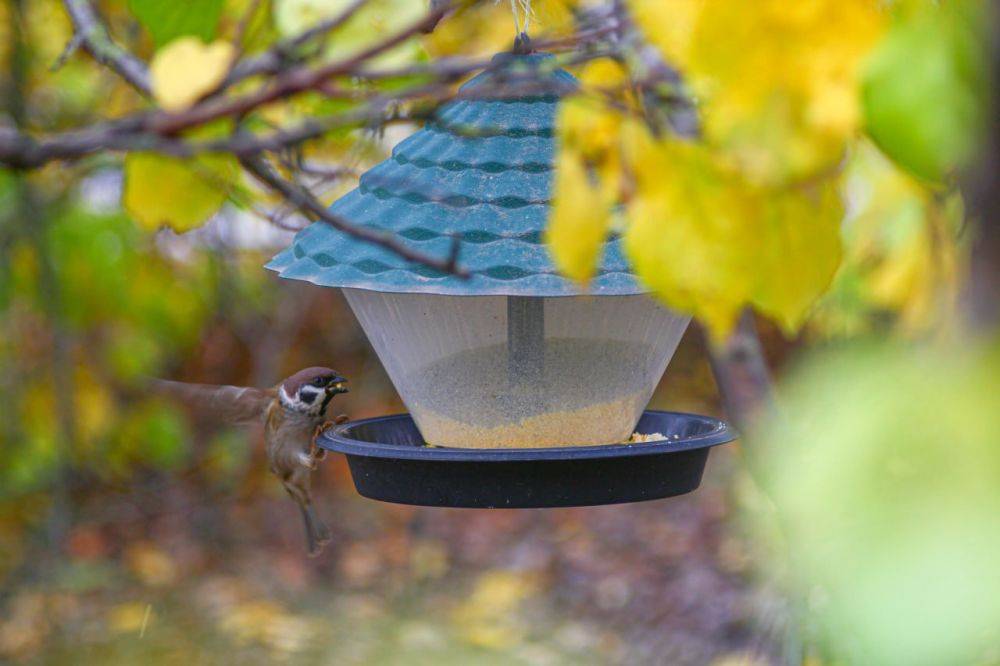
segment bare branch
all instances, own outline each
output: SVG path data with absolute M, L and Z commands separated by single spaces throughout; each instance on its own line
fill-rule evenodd
M 428 25 L 433 25 L 448 9 L 440 8 L 429 12 L 409 26 L 348 58 L 312 68 L 304 66 L 291 69 L 256 91 L 241 96 L 206 102 L 196 106 L 185 112 L 175 114 L 159 113 L 152 119 L 151 129 L 158 134 L 172 134 L 223 117 L 240 117 L 261 106 L 316 88 L 332 77 L 351 73 L 362 64 L 417 35 Z
M 467 270 L 461 268 L 457 265 L 458 251 L 455 246 L 460 241 L 456 238 L 447 256 L 443 259 L 419 252 L 399 241 L 393 233 L 355 225 L 340 217 L 329 212 L 326 206 L 316 199 L 305 188 L 281 178 L 262 158 L 241 158 L 242 166 L 263 184 L 280 195 L 310 219 L 323 222 L 342 232 L 364 241 L 383 247 L 410 261 L 424 265 L 444 273 L 466 278 L 470 276 Z
M 728 415 L 742 432 L 750 434 L 761 421 L 774 416 L 776 410 L 774 390 L 770 372 L 767 365 L 751 311 L 747 310 L 741 316 L 731 336 L 723 342 L 713 341 L 707 336 L 711 366 Z
M 357 226 L 330 213 L 305 185 L 277 173 L 263 155 L 285 152 L 337 128 L 425 119 L 441 103 L 455 98 L 454 82 L 489 65 L 489 59 L 448 58 L 393 68 L 371 67 L 372 59 L 430 29 L 457 4 L 465 4 L 476 0 L 450 0 L 435 3 L 423 17 L 350 57 L 326 63 L 305 62 L 319 53 L 314 49 L 298 60 L 304 48 L 348 22 L 369 0 L 354 0 L 338 15 L 259 55 L 238 61 L 217 94 L 181 112 L 145 111 L 121 119 L 39 138 L 20 128 L 0 127 L 0 164 L 22 169 L 36 168 L 55 160 L 73 160 L 106 151 L 151 151 L 182 158 L 202 153 L 226 153 L 236 156 L 250 173 L 285 199 L 285 205 L 364 241 L 371 242 L 410 260 L 446 273 L 465 277 L 469 274 L 457 266 L 461 242 L 455 237 L 446 257 L 432 257 L 416 251 L 387 232 Z M 221 118 L 240 119 L 263 106 L 315 89 L 330 97 L 360 102 L 355 108 L 259 134 L 239 132 L 224 138 L 196 140 L 180 136 L 183 132 Z M 107 28 L 87 0 L 63 0 L 75 27 L 74 42 L 82 44 L 96 59 L 111 68 L 143 94 L 150 94 L 149 76 L 146 64 L 111 41 Z M 340 87 L 337 81 L 348 78 L 371 81 L 414 78 L 426 83 L 385 92 L 369 87 Z M 531 94 L 541 84 L 528 76 L 501 82 L 504 94 Z M 220 97 L 225 88 L 255 75 L 264 75 L 263 84 L 249 93 Z M 321 180 L 339 175 L 341 171 L 310 171 L 311 167 L 292 170 Z M 488 85 L 456 96 L 461 97 L 491 96 Z M 592 47 L 577 54 L 578 61 L 605 55 Z M 609 33 L 603 30 L 589 30 L 584 39 L 595 43 Z M 400 102 L 418 100 L 418 106 L 397 108 Z M 569 47 L 575 42 L 572 38 L 551 44 Z
M 90 4 L 89 0 L 64 0 L 64 6 L 72 21 L 76 35 L 82 40 L 83 46 L 97 61 L 113 70 L 133 87 L 146 96 L 152 95 L 147 66 L 144 62 L 115 43 L 110 36 L 106 26 Z

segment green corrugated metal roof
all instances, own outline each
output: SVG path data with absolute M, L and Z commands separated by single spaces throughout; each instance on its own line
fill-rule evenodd
M 552 56 L 500 54 L 488 69 L 460 88 L 468 96 L 443 106 L 426 126 L 396 146 L 390 158 L 363 174 L 358 187 L 331 205 L 330 211 L 354 223 L 392 232 L 421 253 L 446 257 L 455 233 L 462 239 L 459 264 L 473 273 L 470 279 L 461 279 L 406 260 L 389 250 L 355 239 L 323 223 L 315 223 L 297 234 L 291 245 L 266 266 L 283 277 L 308 281 L 318 285 L 383 291 L 475 295 L 561 296 L 583 293 L 614 295 L 644 293 L 627 266 L 617 237 L 609 237 L 599 272 L 585 291 L 556 272 L 542 238 L 549 211 L 554 149 L 554 122 L 559 97 L 577 87 L 572 75 L 552 66 Z M 527 96 L 523 77 L 527 67 L 537 70 L 531 81 L 542 75 L 543 88 L 533 87 Z

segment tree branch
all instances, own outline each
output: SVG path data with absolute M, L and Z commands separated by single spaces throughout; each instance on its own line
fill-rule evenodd
M 374 45 L 350 57 L 313 68 L 303 66 L 288 70 L 269 84 L 245 95 L 207 102 L 193 107 L 188 111 L 176 114 L 164 113 L 156 114 L 151 120 L 151 129 L 158 134 L 172 134 L 223 117 L 240 117 L 261 106 L 316 88 L 334 76 L 349 74 L 367 61 L 395 47 L 421 32 L 426 26 L 435 24 L 446 11 L 447 7 L 431 11 L 405 28 Z
M 744 435 L 750 435 L 761 420 L 772 415 L 775 409 L 773 382 L 763 354 L 763 349 L 756 331 L 752 312 L 748 308 L 741 316 L 733 332 L 725 342 L 720 343 L 708 340 L 709 353 L 712 370 L 727 413 Z
M 94 10 L 88 0 L 64 0 L 64 6 L 72 21 L 75 33 L 82 42 L 83 46 L 95 60 L 113 70 L 146 97 L 151 96 L 151 87 L 147 67 L 145 63 L 115 43 L 111 38 L 106 26 Z
M 20 169 L 35 169 L 55 160 L 73 160 L 106 151 L 149 151 L 183 158 L 206 152 L 232 154 L 260 181 L 286 198 L 287 204 L 352 236 L 375 243 L 407 259 L 449 274 L 468 275 L 456 265 L 460 242 L 456 237 L 447 258 L 425 256 L 395 239 L 392 234 L 353 225 L 333 215 L 304 186 L 273 171 L 263 154 L 286 150 L 338 128 L 377 122 L 381 126 L 393 122 L 423 118 L 438 104 L 457 97 L 451 85 L 457 80 L 489 65 L 489 60 L 453 58 L 392 68 L 370 67 L 371 60 L 429 29 L 456 6 L 476 0 L 448 0 L 437 2 L 419 19 L 352 56 L 325 63 L 307 63 L 298 57 L 301 49 L 348 22 L 370 0 L 354 0 L 337 15 L 259 55 L 238 61 L 216 94 L 181 112 L 143 111 L 129 117 L 39 138 L 20 128 L 0 127 L 0 163 Z M 359 106 L 326 118 L 313 118 L 296 125 L 257 135 L 239 132 L 224 138 L 198 141 L 180 136 L 183 132 L 222 118 L 238 120 L 263 106 L 311 90 L 320 90 L 327 96 L 361 102 Z M 83 45 L 91 54 L 143 94 L 151 93 L 147 64 L 113 42 L 107 28 L 87 0 L 63 0 L 75 27 L 74 42 Z M 348 78 L 371 81 L 427 77 L 430 82 L 384 93 L 376 89 L 344 89 L 331 87 L 331 79 Z M 256 75 L 267 75 L 262 85 L 248 93 L 222 97 L 218 95 L 228 87 Z M 427 103 L 415 111 L 386 113 L 395 103 L 418 99 Z M 537 89 L 538 81 L 514 79 L 515 89 L 528 94 Z M 458 97 L 488 96 L 492 92 L 482 87 Z M 578 57 L 585 60 L 603 55 L 591 49 Z M 607 31 L 591 32 L 582 39 L 600 39 Z M 319 50 L 311 50 L 307 57 L 318 60 Z M 504 94 L 511 94 L 510 81 L 504 81 Z
M 264 185 L 280 195 L 310 219 L 323 222 L 340 231 L 359 239 L 385 248 L 408 260 L 433 268 L 445 274 L 451 274 L 467 279 L 471 274 L 457 265 L 459 239 L 455 237 L 448 255 L 443 259 L 419 252 L 400 242 L 393 233 L 380 231 L 367 227 L 357 226 L 338 216 L 333 214 L 304 188 L 297 184 L 286 180 L 279 175 L 260 157 L 245 157 L 240 160 L 243 167 Z
M 434 82 L 370 96 L 362 106 L 330 116 L 310 119 L 293 126 L 279 129 L 266 134 L 238 134 L 222 139 L 195 141 L 158 133 L 150 127 L 154 122 L 149 113 L 141 113 L 116 121 L 68 131 L 38 139 L 27 133 L 10 127 L 0 127 L 0 163 L 17 168 L 36 168 L 55 160 L 73 160 L 104 151 L 155 151 L 177 157 L 188 157 L 202 153 L 232 153 L 240 157 L 278 151 L 318 137 L 332 130 L 374 122 L 381 124 L 424 119 L 437 105 L 456 99 L 487 98 L 497 93 L 488 86 L 458 93 L 450 86 L 453 80 L 482 67 L 485 63 L 479 60 L 463 61 L 454 60 L 444 64 Z M 384 110 L 394 104 L 411 100 L 426 101 L 427 113 L 386 115 Z M 514 85 L 506 84 L 502 90 L 505 95 L 529 94 L 540 89 L 550 90 L 550 86 L 527 79 Z M 392 72 L 403 70 L 383 70 L 370 72 L 374 76 L 390 76 Z M 186 111 L 174 115 L 183 117 Z

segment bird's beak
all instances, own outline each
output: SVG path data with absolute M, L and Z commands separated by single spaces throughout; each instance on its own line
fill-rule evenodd
M 326 390 L 331 394 L 346 393 L 350 390 L 344 385 L 348 380 L 345 378 L 338 376 L 329 383 Z

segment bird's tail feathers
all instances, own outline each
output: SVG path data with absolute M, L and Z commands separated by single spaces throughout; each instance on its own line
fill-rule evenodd
M 324 546 L 331 541 L 332 537 L 328 528 L 324 522 L 318 518 L 311 504 L 300 504 L 304 525 L 308 552 L 310 556 L 316 556 L 322 551 Z

